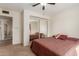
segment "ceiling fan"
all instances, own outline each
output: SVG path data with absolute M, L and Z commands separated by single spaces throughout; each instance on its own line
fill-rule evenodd
M 37 3 L 31 6 L 34 7 L 40 4 L 42 5 L 42 10 L 45 10 L 45 7 L 47 4 L 54 5 L 57 3 Z

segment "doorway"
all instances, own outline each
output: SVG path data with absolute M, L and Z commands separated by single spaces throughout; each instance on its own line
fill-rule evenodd
M 12 44 L 12 17 L 0 16 L 0 46 L 11 44 Z

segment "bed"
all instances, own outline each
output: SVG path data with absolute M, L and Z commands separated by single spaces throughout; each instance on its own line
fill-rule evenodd
M 77 41 L 75 39 L 75 41 L 71 39 L 72 40 L 66 40 L 56 39 L 52 37 L 47 37 L 49 38 L 44 38 L 37 40 L 39 39 L 37 39 L 33 41 L 32 40 L 31 49 L 37 56 L 76 56 L 77 54 L 76 47 L 79 45 Z

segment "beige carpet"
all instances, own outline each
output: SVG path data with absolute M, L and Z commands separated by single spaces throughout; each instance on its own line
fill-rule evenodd
M 24 47 L 21 45 L 14 45 L 14 46 L 10 44 L 8 45 L 6 45 L 0 46 L 0 56 L 35 56 L 35 55 L 31 50 L 29 46 L 25 47 Z

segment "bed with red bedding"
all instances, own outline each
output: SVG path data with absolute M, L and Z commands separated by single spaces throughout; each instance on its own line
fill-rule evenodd
M 36 55 L 41 56 L 76 56 L 77 55 L 76 48 L 77 44 L 78 45 L 76 41 L 66 40 L 56 39 L 52 37 L 48 37 L 48 38 L 37 39 L 33 41 L 32 40 L 31 49 Z

